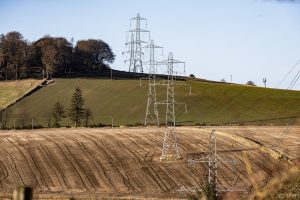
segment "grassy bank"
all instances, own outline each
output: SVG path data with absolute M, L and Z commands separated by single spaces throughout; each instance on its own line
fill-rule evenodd
M 176 101 L 187 103 L 189 113 L 185 113 L 184 106 L 179 104 L 176 108 L 177 125 L 213 125 L 234 123 L 235 124 L 277 124 L 293 123 L 297 122 L 297 118 L 300 114 L 300 92 L 296 91 L 290 91 L 231 84 L 216 83 L 188 80 L 190 81 L 182 81 L 185 85 L 176 87 Z M 107 80 L 92 78 L 76 78 L 72 79 L 56 79 L 54 83 L 37 91 L 31 95 L 25 98 L 10 108 L 11 116 L 11 121 L 18 123 L 19 118 L 26 118 L 28 124 L 32 123 L 30 118 L 34 118 L 35 124 L 47 125 L 52 117 L 52 109 L 55 102 L 59 100 L 66 108 L 70 108 L 70 100 L 74 89 L 78 86 L 82 90 L 85 101 L 85 105 L 93 111 L 94 118 L 91 123 L 97 125 L 105 124 L 109 125 L 112 119 L 108 116 L 113 116 L 115 125 L 135 125 L 143 123 L 147 98 L 147 81 L 142 81 L 141 86 L 139 80 Z M 158 101 L 166 99 L 165 93 L 166 89 L 160 86 L 157 90 Z M 165 106 L 159 106 L 159 113 L 161 122 L 164 123 Z M 74 125 L 67 119 L 61 124 L 70 126 Z M 192 91 L 190 95 L 190 84 Z

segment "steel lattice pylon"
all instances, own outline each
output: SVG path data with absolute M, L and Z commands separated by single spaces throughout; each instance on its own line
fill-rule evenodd
M 132 32 L 131 36 L 130 47 L 130 58 L 129 62 L 130 60 L 129 68 L 129 72 L 131 68 L 133 68 L 135 60 L 134 62 L 134 54 L 135 56 L 134 51 L 135 53 L 134 48 L 134 35 Z
M 149 86 L 147 100 L 146 112 L 145 116 L 145 120 L 144 122 L 145 126 L 149 124 L 154 124 L 157 126 L 159 126 L 159 119 L 157 107 L 156 96 L 156 80 L 155 82 L 156 76 L 156 66 L 158 63 L 159 62 L 155 61 L 155 49 L 159 48 L 163 48 L 162 47 L 155 45 L 153 40 L 151 40 L 149 45 L 144 48 L 149 48 L 150 55 L 148 65 L 149 63 L 149 77 L 148 75 Z
M 166 101 L 160 102 L 157 103 L 160 104 L 166 104 L 166 128 L 164 136 L 162 153 L 161 158 L 161 160 L 167 160 L 180 159 L 180 156 L 177 142 L 176 131 L 175 105 L 177 103 L 175 100 L 175 91 L 174 84 L 175 86 L 174 73 L 174 63 L 183 63 L 185 62 L 178 61 L 173 59 L 173 55 L 170 51 L 168 58 L 168 60 L 162 62 L 162 64 L 167 64 L 168 68 L 168 76 L 167 83 L 162 85 L 166 85 L 167 91 L 167 97 Z
M 227 163 L 225 162 L 230 163 L 234 166 L 234 170 L 237 170 L 236 165 L 237 165 L 237 161 L 236 160 L 228 159 L 219 159 L 217 155 L 217 147 L 215 130 L 212 130 L 209 135 L 209 137 L 208 150 L 207 155 L 199 157 L 200 158 L 189 158 L 188 161 L 189 164 L 200 163 L 208 163 L 208 183 L 212 185 L 214 190 L 217 195 L 221 192 L 229 192 L 238 191 L 242 192 L 245 190 L 241 189 L 237 189 L 229 188 L 223 189 L 218 186 L 218 162 Z M 236 173 L 235 177 L 239 178 Z M 236 179 L 235 184 L 237 181 Z
M 140 17 L 140 16 L 139 12 L 136 17 L 130 19 L 130 21 L 135 21 L 135 28 L 133 29 L 132 30 L 130 26 L 130 30 L 128 32 L 132 33 L 131 36 L 131 41 L 125 43 L 127 46 L 130 45 L 130 50 L 126 52 L 122 52 L 125 53 L 129 53 L 130 55 L 130 57 L 129 62 L 130 60 L 129 68 L 129 72 L 138 72 L 143 73 L 143 64 L 142 57 L 143 53 L 142 48 L 142 43 L 146 43 L 145 41 L 141 40 L 141 33 L 149 33 L 149 31 L 142 29 L 141 28 L 141 21 L 145 21 L 147 24 L 147 19 Z M 134 37 L 135 35 L 135 39 Z
M 208 154 L 208 183 L 209 183 L 213 186 L 213 190 L 214 189 L 216 193 L 217 191 L 217 167 L 218 161 L 217 163 L 216 143 L 216 139 L 215 130 L 212 130 L 209 136 Z

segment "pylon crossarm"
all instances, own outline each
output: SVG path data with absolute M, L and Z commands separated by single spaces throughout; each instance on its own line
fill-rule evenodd
M 209 161 L 209 157 L 207 156 L 203 156 L 203 157 L 195 159 L 190 158 L 188 159 L 187 160 L 188 164 L 193 165 L 193 164 L 202 163 L 208 163 Z
M 133 29 L 126 32 L 138 32 L 136 31 L 143 32 L 149 32 L 151 31 L 140 29 Z
M 148 45 L 147 45 L 141 48 L 159 48 L 163 49 L 163 47 L 155 45 L 150 45 L 152 44 Z
M 124 62 L 126 63 L 127 62 L 131 62 L 133 60 L 129 59 L 125 59 Z
M 247 190 L 243 189 L 218 189 L 218 192 L 244 192 Z
M 132 19 L 129 20 L 143 20 L 147 21 L 147 19 L 139 16 L 139 12 L 137 17 L 130 18 Z
M 185 64 L 185 62 L 180 61 L 172 59 L 166 59 L 168 60 L 164 60 L 160 62 L 162 65 L 167 65 L 171 63 L 174 64 Z
M 229 159 L 219 159 L 217 160 L 223 163 L 229 163 L 234 164 L 238 164 L 238 161 L 237 160 Z
M 134 40 L 131 40 L 130 42 L 126 42 L 125 45 L 129 45 L 130 44 L 133 42 L 134 43 L 138 41 Z M 148 43 L 145 41 L 141 40 L 138 42 L 143 43 Z M 128 30 L 128 32 L 129 32 L 129 31 Z
M 134 53 L 138 53 L 137 51 L 133 51 L 129 50 L 129 51 L 122 52 L 123 54 L 127 54 L 128 53 L 129 54 L 133 52 Z M 143 52 L 139 52 L 140 54 L 144 55 L 144 53 Z
M 157 66 L 160 65 L 159 61 L 147 61 L 143 62 L 143 64 L 148 65 L 153 65 Z M 151 63 L 152 62 L 154 63 Z

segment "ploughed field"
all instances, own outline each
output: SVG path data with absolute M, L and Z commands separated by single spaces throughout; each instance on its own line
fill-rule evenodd
M 34 187 L 34 198 L 82 198 L 103 197 L 112 198 L 117 197 L 140 198 L 185 198 L 188 192 L 200 187 L 207 174 L 207 163 L 191 163 L 187 161 L 206 154 L 210 129 L 216 128 L 218 157 L 221 160 L 233 159 L 237 161 L 237 165 L 227 162 L 219 162 L 218 167 L 218 184 L 221 189 L 242 189 L 246 191 L 242 194 L 238 192 L 234 195 L 248 196 L 255 187 L 263 187 L 271 177 L 282 170 L 284 164 L 266 152 L 252 145 L 225 135 L 233 133 L 253 139 L 270 146 L 277 135 L 281 134 L 284 128 L 270 127 L 211 127 L 201 128 L 181 127 L 177 128 L 177 136 L 182 159 L 178 161 L 168 162 L 159 160 L 163 140 L 164 128 L 149 127 L 145 128 L 88 129 L 84 128 L 70 129 L 46 129 L 21 131 L 0 131 L 0 198 L 11 196 L 13 189 L 21 185 Z M 275 147 L 295 159 L 300 159 L 300 154 L 299 127 L 292 127 L 290 134 L 286 136 L 288 144 Z

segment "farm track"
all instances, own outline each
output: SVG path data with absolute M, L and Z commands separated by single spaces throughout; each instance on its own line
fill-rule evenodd
M 19 185 L 26 185 L 34 187 L 35 195 L 45 195 L 51 197 L 70 197 L 76 195 L 89 197 L 98 196 L 111 198 L 121 196 L 144 198 L 182 198 L 184 194 L 178 191 L 180 187 L 187 188 L 200 187 L 207 170 L 207 164 L 203 163 L 190 166 L 186 160 L 189 155 L 204 154 L 207 149 L 209 128 L 204 129 L 184 127 L 178 127 L 177 132 L 180 151 L 183 159 L 172 163 L 159 161 L 164 129 L 150 128 L 104 129 L 51 129 L 28 131 L 0 131 L 0 196 L 12 190 Z M 224 162 L 219 165 L 219 182 L 224 188 L 243 187 L 248 187 L 250 183 L 243 158 L 245 152 L 248 156 L 249 162 L 260 187 L 273 175 L 274 171 L 283 166 L 279 162 L 258 149 L 251 146 L 221 135 L 217 135 L 218 150 L 220 159 L 233 159 L 238 161 L 239 167 L 237 184 L 233 183 L 237 173 L 230 163 Z M 247 133 L 247 128 L 237 128 L 238 134 Z M 256 131 L 266 131 L 262 128 L 257 127 Z M 233 132 L 229 127 L 227 132 Z M 282 129 L 278 129 L 278 135 Z

